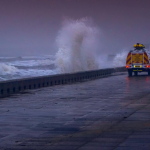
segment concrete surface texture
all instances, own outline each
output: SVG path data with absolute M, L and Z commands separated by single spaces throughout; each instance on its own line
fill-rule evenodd
M 76 150 L 150 150 L 150 76 L 144 75 L 129 78 L 126 73 L 119 73 L 108 77 L 86 82 L 79 83 L 60 86 L 62 85 L 27 91 L 21 94 L 17 94 L 7 98 L 0 98 L 0 150 Z

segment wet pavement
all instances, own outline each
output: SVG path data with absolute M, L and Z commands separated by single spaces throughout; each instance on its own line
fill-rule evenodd
M 52 150 L 150 150 L 150 76 L 144 75 L 129 78 L 126 73 L 119 73 L 108 77 L 90 81 L 68 85 L 56 86 L 34 90 L 28 91 L 21 94 L 14 95 L 8 98 L 4 98 L 0 100 L 0 150 Z

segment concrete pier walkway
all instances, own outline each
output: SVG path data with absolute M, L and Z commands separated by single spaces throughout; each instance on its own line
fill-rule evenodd
M 49 87 L 35 90 L 27 91 L 21 94 L 14 95 L 10 97 L 0 99 L 0 150 L 150 150 L 150 77 L 144 74 L 136 77 L 129 78 L 126 73 L 119 73 L 108 77 L 85 82 L 68 85 Z

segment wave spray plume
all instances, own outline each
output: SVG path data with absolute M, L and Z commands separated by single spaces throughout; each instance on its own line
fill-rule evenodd
M 98 46 L 98 42 L 99 31 L 97 27 L 93 26 L 91 20 L 86 18 L 84 18 L 80 20 L 67 20 L 63 25 L 60 31 L 56 41 L 58 47 L 58 51 L 56 54 L 56 65 L 59 69 L 60 73 L 65 73 L 81 71 L 92 70 L 98 69 L 98 62 L 96 59 L 96 53 Z

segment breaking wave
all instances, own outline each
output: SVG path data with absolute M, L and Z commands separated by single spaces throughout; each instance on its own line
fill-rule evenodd
M 80 20 L 67 20 L 63 25 L 60 31 L 56 41 L 58 47 L 58 51 L 56 54 L 56 65 L 59 69 L 61 73 L 72 72 L 82 71 L 98 69 L 99 65 L 96 59 L 96 53 L 98 46 L 98 40 L 99 32 L 98 28 L 93 25 L 90 19 L 86 18 L 84 18 Z
M 12 58 L 6 57 L 1 57 L 0 64 L 0 81 L 5 80 L 15 79 L 27 77 L 33 77 L 46 75 L 50 75 L 58 73 L 57 68 L 55 68 L 54 62 L 55 57 L 51 55 L 48 55 L 44 56 L 40 56 L 22 57 L 23 58 L 17 57 Z
M 18 70 L 16 67 L 2 63 L 0 63 L 0 75 L 13 74 L 17 72 Z

